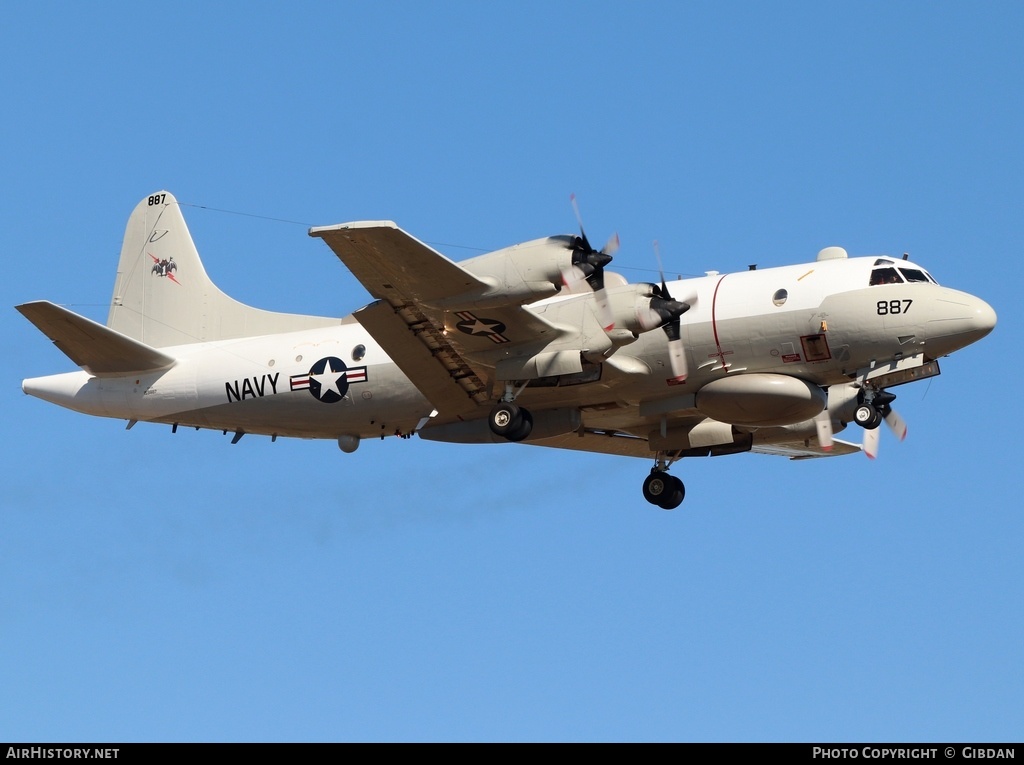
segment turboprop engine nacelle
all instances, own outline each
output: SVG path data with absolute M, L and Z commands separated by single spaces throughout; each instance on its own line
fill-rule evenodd
M 690 306 L 685 302 L 663 297 L 656 285 L 648 283 L 637 283 L 607 289 L 608 299 L 616 329 L 626 329 L 637 335 L 663 326 L 684 313 Z
M 554 295 L 562 289 L 563 273 L 573 266 L 574 256 L 571 236 L 555 236 L 535 240 L 499 250 L 464 261 L 459 265 L 490 285 L 490 289 L 474 303 L 475 307 L 500 304 L 527 303 Z

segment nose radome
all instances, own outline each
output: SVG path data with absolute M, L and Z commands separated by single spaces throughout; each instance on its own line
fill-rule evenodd
M 926 324 L 928 337 L 926 346 L 936 358 L 956 351 L 980 340 L 991 332 L 997 321 L 996 313 L 991 306 L 981 299 L 965 293 L 948 290 L 942 298 L 931 304 L 932 312 Z
M 976 339 L 980 339 L 990 333 L 997 323 L 997 315 L 993 308 L 983 300 L 974 297 L 973 310 L 973 319 L 976 326 L 976 331 L 979 333 Z

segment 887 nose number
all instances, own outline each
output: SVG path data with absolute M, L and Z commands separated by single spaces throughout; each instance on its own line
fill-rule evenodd
M 907 314 L 913 301 L 910 299 L 901 300 L 878 301 L 876 305 L 876 313 L 881 316 L 888 315 Z

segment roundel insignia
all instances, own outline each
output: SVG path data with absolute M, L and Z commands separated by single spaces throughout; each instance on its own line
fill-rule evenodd
M 468 311 L 456 312 L 456 316 L 460 319 L 455 326 L 459 331 L 469 335 L 487 337 L 495 343 L 504 343 L 509 341 L 503 334 L 507 328 L 501 321 L 479 317 Z
M 343 399 L 348 389 L 348 383 L 346 375 L 347 368 L 345 363 L 337 357 L 329 357 L 318 360 L 311 368 L 309 375 L 309 389 L 312 395 L 325 403 L 334 403 Z
M 315 399 L 324 403 L 334 403 L 343 400 L 351 383 L 364 382 L 367 378 L 367 370 L 365 366 L 353 368 L 348 368 L 344 361 L 336 357 L 325 357 L 312 364 L 308 374 L 291 376 L 290 381 L 291 391 L 307 389 Z

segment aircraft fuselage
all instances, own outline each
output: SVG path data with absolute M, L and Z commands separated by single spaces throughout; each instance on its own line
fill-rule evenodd
M 701 277 L 668 283 L 673 294 L 696 294 L 696 301 L 681 323 L 691 373 L 684 383 L 673 382 L 668 367 L 665 335 L 659 331 L 645 332 L 611 356 L 628 357 L 651 370 L 651 374 L 626 376 L 605 365 L 597 379 L 568 388 L 555 385 L 524 389 L 521 403 L 536 408 L 564 403 L 569 389 L 574 404 L 587 409 L 586 424 L 613 423 L 620 427 L 638 419 L 639 404 L 698 391 L 706 384 L 729 374 L 778 373 L 824 387 L 848 382 L 861 370 L 896 359 L 942 357 L 980 338 L 994 326 L 995 314 L 983 300 L 930 282 L 868 285 L 875 258 L 856 258 Z M 347 318 L 338 325 L 258 337 L 191 344 L 160 349 L 179 360 L 170 369 L 124 376 L 95 376 L 83 371 L 25 380 L 24 392 L 84 413 L 130 420 L 160 422 L 256 434 L 320 438 L 408 435 L 426 422 L 434 408 L 357 321 Z M 570 302 L 587 300 L 589 296 L 555 296 L 528 308 L 542 314 L 556 314 Z M 907 261 L 893 261 L 895 266 L 922 271 Z

